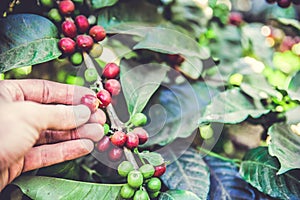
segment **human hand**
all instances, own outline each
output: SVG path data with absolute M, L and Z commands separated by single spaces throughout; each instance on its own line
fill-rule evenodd
M 84 156 L 92 151 L 94 147 L 93 141 L 99 141 L 103 136 L 103 125 L 106 120 L 105 114 L 100 109 L 92 115 L 89 109 L 83 105 L 79 105 L 81 97 L 87 94 L 93 94 L 93 91 L 87 88 L 76 86 L 63 84 L 42 80 L 5 80 L 0 82 L 0 176 L 0 191 L 9 183 L 22 173 L 28 171 Z

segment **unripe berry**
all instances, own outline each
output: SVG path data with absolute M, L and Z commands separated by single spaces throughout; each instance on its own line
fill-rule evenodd
M 83 15 L 80 15 L 75 18 L 75 23 L 78 29 L 79 34 L 80 33 L 84 33 L 88 31 L 86 30 L 88 30 L 90 25 L 87 18 Z
M 130 186 L 134 188 L 136 188 L 140 187 L 143 183 L 143 176 L 141 172 L 137 170 L 134 170 L 130 172 L 129 173 L 127 177 L 127 181 L 129 185 Z
M 108 157 L 111 161 L 115 162 L 121 160 L 121 159 L 123 155 L 123 150 L 121 148 L 117 147 L 113 147 L 108 153 Z
M 164 164 L 157 166 L 155 166 L 155 172 L 153 176 L 155 177 L 159 177 L 163 175 L 164 174 L 166 170 L 166 167 L 165 162 Z
M 290 6 L 291 5 L 291 1 L 289 0 L 277 0 L 278 7 L 279 6 L 282 8 L 286 8 Z
M 48 15 L 49 19 L 53 20 L 54 22 L 58 22 L 57 23 L 62 21 L 61 15 L 60 14 L 58 10 L 59 9 L 53 8 L 48 12 Z
M 53 7 L 53 1 L 51 0 L 40 0 L 41 5 L 42 5 L 46 7 L 51 7 L 49 8 Z
M 88 35 L 78 35 L 76 40 L 77 46 L 83 50 L 87 51 L 91 49 L 94 43 L 92 38 Z
M 123 161 L 118 167 L 118 174 L 123 177 L 127 177 L 127 175 L 128 175 L 130 171 L 134 170 L 134 168 L 131 162 L 127 161 Z
M 99 101 L 96 96 L 89 94 L 85 95 L 81 98 L 81 104 L 83 104 L 89 107 L 89 108 L 92 113 L 96 112 L 99 106 Z
M 70 38 L 66 37 L 63 38 L 62 37 L 58 43 L 58 45 L 59 49 L 63 52 L 61 53 L 68 54 L 72 54 L 75 50 L 76 45 L 75 41 Z
M 77 34 L 77 29 L 75 24 L 70 20 L 67 20 L 63 22 L 61 26 L 62 31 L 65 36 L 67 37 L 74 38 Z
M 123 147 L 127 140 L 127 136 L 124 132 L 120 131 L 115 132 L 111 137 L 111 141 L 113 145 L 114 143 L 114 145 L 119 147 Z
M 121 90 L 121 86 L 118 80 L 114 79 L 109 79 L 105 84 L 105 89 L 110 92 L 112 96 L 115 96 L 119 94 Z
M 83 61 L 83 56 L 81 52 L 76 52 L 70 56 L 70 62 L 74 65 L 80 65 Z
M 101 44 L 95 43 L 94 43 L 92 47 L 92 48 L 89 53 L 91 57 L 92 56 L 93 58 L 97 58 L 101 56 L 103 51 L 103 48 Z
M 146 179 L 150 178 L 154 175 L 155 171 L 155 168 L 150 164 L 145 164 L 139 168 L 139 170 L 142 174 L 145 180 Z
M 141 113 L 137 113 L 135 114 L 131 117 L 130 122 L 135 126 L 142 126 L 146 124 L 147 122 L 147 118 L 145 114 Z
M 100 103 L 100 105 L 98 105 L 102 108 L 106 108 L 111 102 L 111 96 L 109 92 L 106 90 L 104 89 L 100 91 L 97 94 L 97 98 L 99 99 Z
M 65 15 L 69 15 L 75 10 L 75 6 L 73 2 L 70 0 L 62 0 L 64 1 L 60 1 L 58 7 L 61 14 Z
M 104 40 L 106 36 L 106 33 L 103 27 L 98 25 L 96 25 L 92 27 L 89 31 L 89 35 L 97 42 Z
M 99 152 L 104 152 L 108 150 L 110 146 L 111 143 L 109 138 L 108 136 L 104 136 L 97 144 L 96 147 Z
M 143 190 L 140 190 L 136 191 L 134 195 L 133 200 L 149 200 L 149 197 L 147 192 Z
M 144 129 L 140 127 L 138 127 L 134 129 L 133 130 L 132 132 L 136 134 L 138 136 L 139 140 L 139 144 L 141 145 L 145 143 L 146 143 L 149 138 L 148 132 Z
M 147 189 L 151 192 L 153 193 L 156 192 L 160 191 L 161 187 L 161 183 L 160 179 L 159 179 L 155 177 L 153 178 L 151 178 L 147 184 Z
M 132 149 L 136 148 L 139 144 L 139 139 L 137 135 L 135 133 L 129 132 L 128 134 L 127 132 L 127 137 L 126 146 L 127 148 Z
M 127 184 L 123 185 L 120 191 L 120 196 L 124 199 L 128 199 L 132 198 L 135 192 L 135 190 Z
M 120 72 L 120 70 L 119 66 L 114 63 L 107 63 L 103 70 L 103 73 L 102 73 L 105 78 L 112 79 L 118 76 Z

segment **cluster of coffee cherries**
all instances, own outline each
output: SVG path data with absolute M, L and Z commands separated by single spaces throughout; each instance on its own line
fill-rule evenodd
M 288 8 L 291 4 L 300 5 L 300 1 L 298 0 L 266 0 L 267 3 L 272 4 L 277 3 L 278 6 L 282 8 Z
M 147 141 L 149 137 L 147 132 L 141 127 L 137 127 L 135 128 L 131 131 L 127 133 L 124 131 L 110 131 L 108 126 L 108 132 L 106 129 L 105 132 L 105 136 L 96 144 L 96 148 L 99 152 L 104 153 L 108 153 L 108 158 L 112 161 L 117 162 L 115 161 L 120 161 L 124 153 L 123 147 L 125 147 L 131 150 L 132 150 L 143 144 Z
M 63 16 L 64 18 L 60 24 L 60 29 L 63 36 L 59 41 L 58 44 L 59 49 L 61 50 L 64 56 L 68 56 L 70 61 L 74 65 L 79 65 L 83 62 L 83 58 L 82 51 L 87 52 L 93 57 L 98 57 L 102 54 L 103 48 L 99 42 L 105 39 L 106 33 L 103 27 L 98 25 L 93 25 L 92 28 L 88 19 L 85 15 L 80 15 L 74 16 L 75 4 L 70 0 L 62 0 L 58 2 L 58 11 L 57 15 L 60 14 L 59 16 Z M 52 11 L 51 19 L 54 18 L 53 15 L 55 16 Z
M 124 199 L 128 199 L 133 198 L 133 200 L 146 200 L 158 197 L 162 185 L 161 181 L 158 177 L 164 173 L 166 169 L 165 164 L 160 165 L 155 167 L 150 164 L 144 164 L 138 169 L 134 169 L 134 166 L 128 161 L 123 161 L 118 167 L 118 174 L 123 177 L 127 178 L 127 184 L 123 185 L 120 192 L 120 196 Z

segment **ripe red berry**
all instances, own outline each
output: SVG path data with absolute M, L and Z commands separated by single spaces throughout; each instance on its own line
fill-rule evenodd
M 117 147 L 113 147 L 108 153 L 108 157 L 111 161 L 115 162 L 121 160 L 121 159 L 123 155 L 123 150 L 121 148 Z
M 278 7 L 279 6 L 282 8 L 286 8 L 290 6 L 291 5 L 291 1 L 289 0 L 277 0 Z
M 93 37 L 93 38 L 96 42 L 104 40 L 105 36 L 106 38 L 106 33 L 104 28 L 102 26 L 96 25 L 92 27 L 89 31 L 89 35 Z
M 81 103 L 87 106 L 88 106 L 92 113 L 96 112 L 99 106 L 99 101 L 96 96 L 89 94 L 86 95 L 81 98 Z
M 229 16 L 229 23 L 233 25 L 238 26 L 243 22 L 243 17 L 241 13 L 237 12 L 231 12 Z
M 108 150 L 110 146 L 111 143 L 109 138 L 108 136 L 104 136 L 97 144 L 96 146 L 98 151 L 100 152 L 104 152 Z
M 127 140 L 127 136 L 124 132 L 120 131 L 118 131 L 114 133 L 111 137 L 111 143 L 115 145 L 115 146 L 122 147 L 123 147 Z
M 88 31 L 90 25 L 87 18 L 84 15 L 80 15 L 75 18 L 75 23 L 78 29 L 79 33 L 83 33 L 87 32 L 87 29 Z
M 118 80 L 114 79 L 109 79 L 105 84 L 105 89 L 110 92 L 112 96 L 115 96 L 119 94 L 121 90 L 121 86 Z
M 63 22 L 61 26 L 62 31 L 65 36 L 68 37 L 74 38 L 77 34 L 77 29 L 75 24 L 71 20 L 67 20 Z
M 91 49 L 94 43 L 92 38 L 88 35 L 78 35 L 76 40 L 77 46 L 83 50 L 87 51 Z
M 165 162 L 164 164 L 157 166 L 155 166 L 155 172 L 153 176 L 155 177 L 159 177 L 163 175 L 164 174 L 166 170 L 166 167 Z
M 63 52 L 61 53 L 67 54 L 71 54 L 76 51 L 75 50 L 76 45 L 75 41 L 70 38 L 66 37 L 63 38 L 62 37 L 58 43 L 58 45 L 59 49 Z
M 58 7 L 61 14 L 66 15 L 70 15 L 73 11 L 74 13 L 75 7 L 74 3 L 70 0 L 62 0 L 64 1 L 60 1 Z
M 127 148 L 132 149 L 136 148 L 139 144 L 139 140 L 138 136 L 134 133 L 133 132 L 129 132 L 128 134 L 127 132 L 127 137 L 126 146 Z
M 133 130 L 132 132 L 136 134 L 138 136 L 139 140 L 139 144 L 141 144 L 141 145 L 145 143 L 146 143 L 149 138 L 149 136 L 146 130 L 140 127 L 138 127 L 134 129 Z
M 107 63 L 103 70 L 103 76 L 109 79 L 113 79 L 113 78 L 117 77 L 120 72 L 120 69 L 118 65 L 114 63 Z
M 98 98 L 100 102 L 99 101 L 100 105 L 98 105 L 102 108 L 106 108 L 111 102 L 112 98 L 111 100 L 111 96 L 110 93 L 106 90 L 104 89 L 100 91 L 97 94 L 97 98 Z

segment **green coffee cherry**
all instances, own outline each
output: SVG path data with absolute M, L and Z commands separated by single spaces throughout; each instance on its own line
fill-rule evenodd
M 100 57 L 102 54 L 103 50 L 103 46 L 101 44 L 95 43 L 94 43 L 92 47 L 92 48 L 89 53 L 91 57 L 96 58 Z
M 131 120 L 130 120 L 133 125 L 136 126 L 142 126 L 146 124 L 147 123 L 147 119 L 146 115 L 145 115 L 142 113 L 136 113 L 136 114 L 132 116 Z
M 53 7 L 53 1 L 51 0 L 40 0 L 41 5 L 45 6 L 46 7 Z
M 73 65 L 80 65 L 83 61 L 83 57 L 81 53 L 80 52 L 76 52 L 70 56 L 70 60 Z
M 110 129 L 109 125 L 105 123 L 103 126 L 104 130 L 104 134 L 107 135 L 109 133 Z
M 96 70 L 92 68 L 88 68 L 90 69 L 86 69 L 84 75 L 84 76 L 86 80 L 86 81 L 91 82 L 93 82 L 97 80 L 98 74 Z
M 149 200 L 149 197 L 147 192 L 143 190 L 139 190 L 137 191 L 136 191 L 134 196 L 133 199 L 134 200 Z
M 155 168 L 150 164 L 146 164 L 142 166 L 139 168 L 139 170 L 142 174 L 144 178 L 145 179 L 150 178 L 154 175 L 155 171 Z
M 59 9 L 54 8 L 52 9 L 48 12 L 48 15 L 49 19 L 53 20 L 53 21 L 58 23 L 62 21 L 62 18 L 58 10 Z
M 132 198 L 135 192 L 136 191 L 127 184 L 126 184 L 123 186 L 122 187 L 120 192 L 120 196 L 125 199 L 127 199 Z
M 129 172 L 127 179 L 128 184 L 129 184 L 131 187 L 136 188 L 140 187 L 143 183 L 143 176 L 141 172 L 137 170 L 132 170 L 134 171 Z
M 147 184 L 147 188 L 150 192 L 154 193 L 160 191 L 161 187 L 161 182 L 159 178 L 155 177 L 153 178 L 151 178 Z
M 133 165 L 128 161 L 123 161 L 118 167 L 118 174 L 123 177 L 127 177 L 127 176 L 129 173 L 130 172 L 134 169 Z

